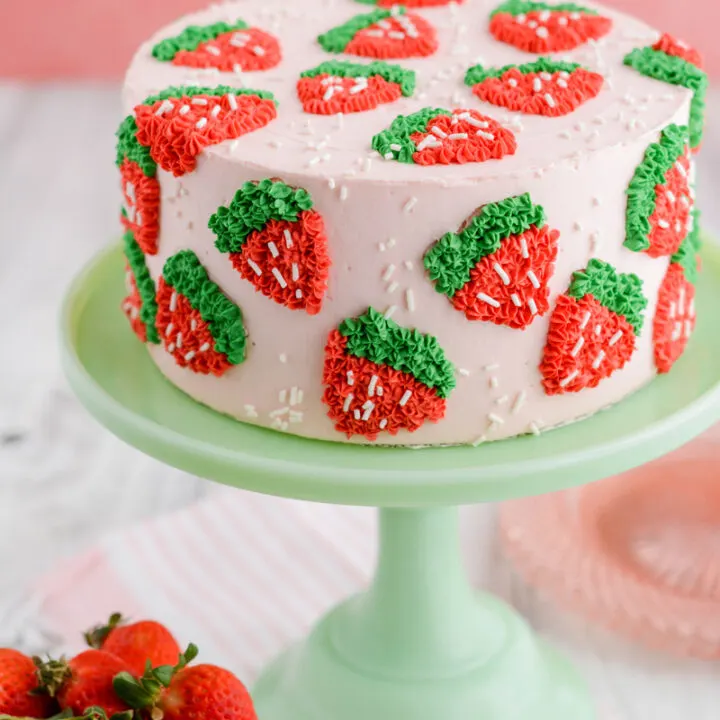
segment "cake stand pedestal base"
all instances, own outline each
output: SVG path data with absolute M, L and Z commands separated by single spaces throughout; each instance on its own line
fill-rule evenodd
M 385 509 L 380 511 L 380 555 L 376 577 L 369 591 L 336 608 L 318 624 L 309 637 L 271 664 L 253 690 L 259 720 L 583 720 L 595 718 L 590 697 L 584 682 L 566 660 L 537 639 L 526 624 L 511 608 L 493 597 L 477 594 L 468 582 L 460 555 L 457 508 L 431 509 Z

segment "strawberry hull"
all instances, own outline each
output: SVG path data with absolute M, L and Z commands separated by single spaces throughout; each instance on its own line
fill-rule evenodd
M 329 408 L 328 416 L 335 424 L 336 429 L 350 437 L 361 435 L 374 442 L 380 433 L 395 435 L 401 430 L 413 432 L 420 428 L 426 421 L 437 422 L 445 416 L 446 400 L 438 396 L 436 390 L 429 388 L 409 374 L 395 369 L 387 365 L 375 363 L 365 358 L 350 356 L 347 351 L 348 340 L 338 331 L 332 331 L 327 344 L 323 380 L 327 387 L 323 399 Z
M 124 204 L 121 220 L 124 228 L 132 233 L 136 241 L 144 253 L 152 255 L 157 254 L 157 245 L 159 233 L 160 211 L 160 187 L 156 178 L 146 176 L 138 164 L 125 157 L 120 167 L 121 182 Z
M 163 346 L 168 353 L 172 355 L 179 366 L 188 368 L 194 372 L 204 374 L 222 375 L 233 366 L 224 354 L 217 352 L 214 348 L 215 341 L 208 325 L 186 297 L 179 293 L 161 277 L 158 287 L 157 296 L 158 309 L 157 326 Z
M 304 310 L 312 316 L 320 311 L 327 286 L 327 280 L 331 263 L 327 252 L 324 222 L 321 215 L 314 211 L 302 211 L 296 222 L 270 219 L 262 230 L 252 232 L 247 238 L 240 252 L 229 253 L 233 266 L 263 294 L 276 302 L 293 310 Z
M 607 378 L 626 364 L 634 352 L 636 339 L 633 326 L 623 317 L 611 311 L 590 295 L 578 299 L 563 295 L 559 299 L 550 321 L 547 343 L 540 369 L 546 394 L 551 395 L 574 392 L 596 387 L 603 379 Z
M 403 96 L 399 84 L 389 82 L 378 76 L 372 76 L 368 78 L 354 78 L 333 76 L 328 74 L 310 78 L 301 78 L 297 84 L 298 96 L 305 112 L 324 115 L 353 113 L 376 109 L 381 104 L 392 103 Z
M 667 373 L 682 355 L 694 330 L 696 321 L 695 306 L 695 286 L 687 280 L 683 266 L 678 263 L 672 262 L 661 285 L 653 328 L 653 335 L 655 363 L 659 373 Z

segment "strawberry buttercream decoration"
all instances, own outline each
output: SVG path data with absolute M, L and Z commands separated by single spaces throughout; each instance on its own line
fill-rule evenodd
M 521 65 L 510 65 L 500 68 L 486 68 L 479 65 L 470 69 L 465 76 L 465 83 L 472 87 L 473 93 L 482 100 L 518 112 L 555 117 L 569 114 L 588 101 L 596 97 L 602 88 L 604 80 L 601 75 L 574 63 L 556 62 L 548 58 L 542 58 L 535 62 Z
M 405 8 L 395 5 L 388 10 L 377 10 L 370 13 L 356 16 L 345 23 L 318 37 L 318 41 L 325 51 L 333 53 L 343 53 L 379 59 L 394 59 L 418 57 L 425 57 L 433 54 L 439 48 L 435 28 L 425 18 L 413 13 L 407 13 Z
M 217 235 L 216 246 L 220 252 L 229 253 L 231 262 L 241 275 L 255 286 L 256 290 L 280 304 L 294 310 L 304 310 L 312 315 L 320 311 L 326 290 L 330 264 L 323 217 L 314 209 L 311 197 L 305 190 L 291 187 L 278 180 L 266 179 L 258 183 L 247 182 L 238 191 L 230 204 L 219 208 L 209 221 L 209 227 Z
M 398 116 L 389 128 L 375 136 L 371 146 L 387 160 L 426 165 L 479 162 L 515 154 L 517 144 L 513 133 L 500 125 L 497 121 L 474 110 L 458 109 L 451 111 L 443 109 L 426 108 L 408 116 Z
M 157 328 L 165 350 L 172 355 L 179 366 L 188 368 L 196 373 L 222 375 L 233 366 L 241 364 L 246 358 L 246 334 L 240 309 L 224 295 L 218 286 L 210 280 L 205 269 L 192 251 L 184 250 L 170 257 L 164 265 L 163 274 L 158 284 L 157 297 Z
M 653 50 L 662 52 L 667 55 L 680 58 L 701 69 L 703 68 L 703 59 L 700 53 L 692 47 L 683 41 L 665 32 L 652 47 Z
M 453 369 L 435 337 L 402 327 L 370 307 L 364 315 L 344 321 L 337 330 L 331 331 L 326 348 L 323 380 L 326 386 L 323 400 L 329 408 L 328 415 L 335 424 L 336 429 L 349 437 L 360 435 L 374 442 L 381 433 L 397 434 L 400 430 L 415 431 L 427 421 L 437 422 L 444 417 L 447 397 L 455 385 Z
M 457 233 L 449 232 L 430 248 L 424 257 L 425 266 L 438 292 L 447 295 L 454 307 L 473 321 L 487 321 L 513 328 L 526 328 L 538 316 L 544 315 L 549 309 L 548 282 L 554 270 L 559 232 L 546 225 L 544 208 L 533 204 L 529 195 L 526 194 L 483 206 L 467 220 Z
M 363 4 L 374 5 L 382 7 L 390 8 L 394 6 L 402 6 L 408 8 L 421 8 L 442 7 L 450 5 L 458 5 L 462 4 L 467 0 L 355 0 Z
M 127 231 L 123 236 L 124 252 L 127 260 L 125 279 L 126 289 L 128 293 L 122 304 L 122 309 L 128 319 L 133 330 L 141 341 L 156 344 L 160 342 L 156 326 L 157 305 L 155 297 L 155 286 L 146 264 L 145 255 L 131 232 Z
M 607 34 L 612 28 L 612 21 L 593 10 L 573 3 L 555 3 L 537 2 L 530 0 L 509 0 L 501 4 L 491 15 L 490 30 L 497 39 L 527 52 L 541 54 L 567 51 L 575 49 L 590 40 L 596 40 Z
M 230 72 L 260 71 L 270 69 L 278 65 L 281 60 L 281 49 L 277 38 L 261 29 L 249 26 L 242 19 L 232 23 L 220 22 L 204 26 L 191 25 L 176 36 L 164 39 L 153 47 L 152 54 L 157 60 L 181 66 L 201 68 L 215 68 L 221 71 Z
M 671 124 L 663 130 L 658 141 L 647 148 L 643 161 L 636 170 L 627 190 L 626 232 L 625 247 L 637 252 L 645 252 L 652 257 L 667 256 L 677 252 L 691 227 L 694 194 L 690 184 L 690 153 L 687 128 Z
M 704 125 L 705 101 L 708 84 L 707 74 L 700 67 L 700 57 L 696 52 L 686 47 L 682 47 L 669 36 L 663 36 L 654 46 L 635 49 L 624 58 L 624 64 L 653 79 L 673 85 L 685 87 L 693 92 L 693 100 L 691 104 L 689 126 L 691 147 L 696 151 L 701 143 Z
M 573 280 L 566 294 L 560 296 L 551 317 L 546 344 L 540 370 L 545 391 L 549 395 L 575 392 L 594 387 L 620 369 L 629 361 L 636 347 L 636 338 L 640 333 L 647 301 L 642 291 L 642 282 L 635 274 L 620 274 L 609 264 L 593 258 L 585 270 L 574 273 Z
M 276 106 L 272 94 L 264 91 L 218 86 L 213 88 L 189 87 L 171 87 L 158 94 L 147 99 L 135 108 L 134 115 L 127 119 L 123 131 L 123 137 L 134 135 L 137 143 L 147 149 L 149 157 L 162 168 L 176 176 L 181 176 L 195 169 L 198 156 L 208 147 L 262 128 L 277 117 Z
M 375 109 L 381 104 L 391 103 L 404 96 L 408 97 L 412 95 L 415 87 L 415 73 L 397 66 L 378 61 L 365 65 L 339 61 L 327 61 L 311 70 L 303 72 L 297 86 L 298 96 L 303 105 L 305 112 L 317 114 L 331 114 L 361 112 Z
M 693 229 L 681 246 L 680 250 L 672 257 L 666 274 L 659 290 L 657 307 L 653 327 L 653 338 L 655 363 L 659 373 L 667 373 L 684 352 L 695 327 L 696 320 L 695 299 L 695 286 L 699 270 L 699 260 L 698 255 L 700 240 L 698 213 L 693 214 L 694 225 Z

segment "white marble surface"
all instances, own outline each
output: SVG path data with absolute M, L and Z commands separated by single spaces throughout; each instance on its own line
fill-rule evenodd
M 19 590 L 61 558 L 90 546 L 95 538 L 108 530 L 192 501 L 207 490 L 206 484 L 140 455 L 103 431 L 74 400 L 61 377 L 57 344 L 57 313 L 63 293 L 72 276 L 87 258 L 118 235 L 113 132 L 120 118 L 118 89 L 106 86 L 54 86 L 29 88 L 0 84 L 0 322 L 0 577 L 0 630 L 4 622 L 3 608 L 13 604 Z M 668 720 L 682 716 L 698 720 L 720 718 L 720 670 L 717 665 L 678 661 L 646 654 L 574 619 L 565 618 L 515 581 L 498 555 L 489 583 L 524 611 L 536 626 L 572 647 L 590 673 L 601 703 L 628 720 Z M 720 210 L 714 196 L 720 184 L 720 125 L 709 127 L 699 165 L 699 199 L 709 231 L 720 232 Z M 490 512 L 479 514 L 478 542 L 486 541 L 492 526 Z M 709 109 L 720 108 L 720 94 L 712 95 Z

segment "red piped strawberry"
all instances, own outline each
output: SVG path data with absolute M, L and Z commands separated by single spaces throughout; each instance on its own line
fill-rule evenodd
M 395 435 L 399 430 L 415 431 L 427 421 L 437 422 L 444 417 L 447 397 L 455 384 L 452 367 L 435 338 L 401 327 L 371 308 L 365 315 L 343 322 L 339 330 L 331 331 L 326 348 L 323 382 L 327 386 L 322 400 L 329 406 L 328 415 L 337 429 L 348 436 L 361 435 L 374 442 L 382 431 Z
M 431 56 L 439 46 L 435 28 L 425 18 L 413 13 L 407 13 L 404 8 L 395 5 L 389 10 L 377 10 L 368 14 L 356 16 L 344 24 L 335 28 L 320 36 L 318 41 L 325 51 L 333 53 L 344 53 L 379 59 L 394 59 Z
M 157 329 L 166 351 L 172 355 L 179 366 L 188 368 L 196 373 L 222 375 L 233 366 L 244 362 L 246 350 L 246 335 L 240 309 L 227 298 L 216 284 L 210 281 L 205 270 L 194 253 L 188 249 L 170 257 L 165 264 L 157 293 Z
M 159 231 L 160 205 L 160 187 L 156 177 L 147 177 L 139 165 L 125 158 L 120 168 L 124 206 L 121 220 L 125 228 L 130 231 L 143 251 L 148 254 L 156 254 Z
M 55 705 L 50 697 L 46 694 L 37 692 L 40 682 L 36 666 L 31 658 L 16 650 L 4 648 L 0 648 L 0 716 L 8 716 L 34 718 L 50 718 L 54 713 Z
M 698 250 L 700 245 L 698 213 L 693 214 L 693 229 L 681 246 L 680 250 L 673 256 L 659 291 L 657 308 L 653 326 L 653 336 L 655 363 L 659 373 L 667 373 L 685 351 L 688 341 L 694 330 L 696 321 L 695 304 L 695 286 L 699 270 Z
M 229 253 L 234 267 L 264 295 L 293 310 L 303 310 L 312 315 L 320 311 L 327 286 L 330 265 L 323 217 L 313 209 L 312 199 L 305 190 L 293 188 L 278 180 L 266 179 L 259 183 L 247 183 L 238 191 L 229 206 L 220 208 L 210 219 L 209 226 L 217 235 L 216 246 L 220 252 Z
M 142 306 L 142 299 L 138 290 L 132 270 L 129 264 L 126 264 L 125 279 L 126 288 L 128 295 L 124 300 L 122 304 L 122 309 L 129 321 L 133 331 L 144 344 L 147 340 L 147 329 L 145 324 L 140 317 Z
M 569 114 L 589 100 L 597 96 L 603 85 L 604 80 L 602 76 L 573 63 L 555 62 L 546 58 L 542 58 L 536 62 L 519 66 L 509 65 L 502 68 L 485 68 L 479 65 L 472 68 L 466 73 L 465 82 L 481 100 L 518 112 L 555 117 Z
M 220 22 L 205 26 L 192 25 L 178 35 L 164 40 L 154 46 L 152 53 L 155 58 L 164 62 L 171 62 L 175 65 L 200 68 L 215 68 L 221 71 L 260 71 L 270 69 L 278 65 L 281 60 L 281 49 L 277 38 L 261 29 L 248 26 L 243 20 L 231 24 Z
M 437 290 L 449 297 L 454 307 L 473 321 L 487 321 L 517 329 L 525 329 L 538 316 L 544 315 L 549 309 L 548 282 L 554 271 L 559 232 L 546 225 L 543 207 L 533 205 L 529 195 L 525 194 L 481 207 L 464 225 L 458 233 L 448 233 L 429 249 L 425 256 L 425 265 Z
M 426 108 L 411 115 L 397 117 L 390 127 L 372 138 L 372 147 L 388 160 L 425 165 L 477 162 L 501 158 L 515 153 L 517 145 L 514 135 L 496 121 L 473 110 L 457 109 L 451 112 L 443 109 Z
M 129 321 L 134 332 L 142 342 L 160 343 L 155 324 L 156 320 L 157 306 L 155 298 L 155 285 L 149 273 L 145 259 L 145 255 L 134 238 L 132 232 L 126 232 L 123 238 L 125 255 L 127 260 L 125 277 L 128 296 L 123 300 L 122 309 Z
M 328 61 L 311 70 L 302 73 L 297 86 L 298 96 L 302 103 L 305 112 L 317 114 L 331 114 L 360 112 L 375 109 L 381 104 L 393 102 L 403 96 L 412 96 L 415 85 L 415 73 L 395 65 L 379 62 L 363 65 L 339 61 Z
M 671 56 L 680 58 L 701 69 L 703 68 L 703 60 L 701 54 L 696 50 L 684 42 L 665 32 L 652 47 L 653 50 L 659 51 Z
M 143 146 L 148 148 L 153 160 L 165 170 L 179 176 L 195 170 L 197 156 L 208 147 L 230 139 L 234 139 L 265 126 L 276 117 L 276 106 L 271 94 L 261 91 L 233 88 L 220 86 L 215 88 L 186 87 L 170 88 L 159 95 L 150 98 L 135 108 L 135 119 L 137 126 L 137 140 Z
M 556 3 L 536 2 L 532 0 L 509 0 L 501 5 L 493 12 L 490 25 L 490 31 L 497 39 L 527 52 L 542 54 L 573 50 L 590 40 L 596 40 L 606 35 L 612 28 L 612 21 L 593 10 L 571 3 Z
M 542 362 L 540 366 L 545 392 L 550 395 L 574 392 L 596 387 L 601 381 L 626 365 L 635 350 L 636 339 L 643 325 L 643 312 L 647 305 L 647 300 L 642 293 L 642 281 L 634 274 L 618 274 L 611 265 L 592 258 L 585 271 L 575 273 L 567 294 L 560 296 L 552 315 Z
M 658 142 L 650 145 L 641 164 L 637 168 L 628 188 L 625 247 L 637 252 L 645 252 L 652 257 L 669 256 L 678 251 L 692 224 L 691 217 L 694 199 L 690 183 L 690 153 L 687 128 L 671 125 L 664 129 Z

